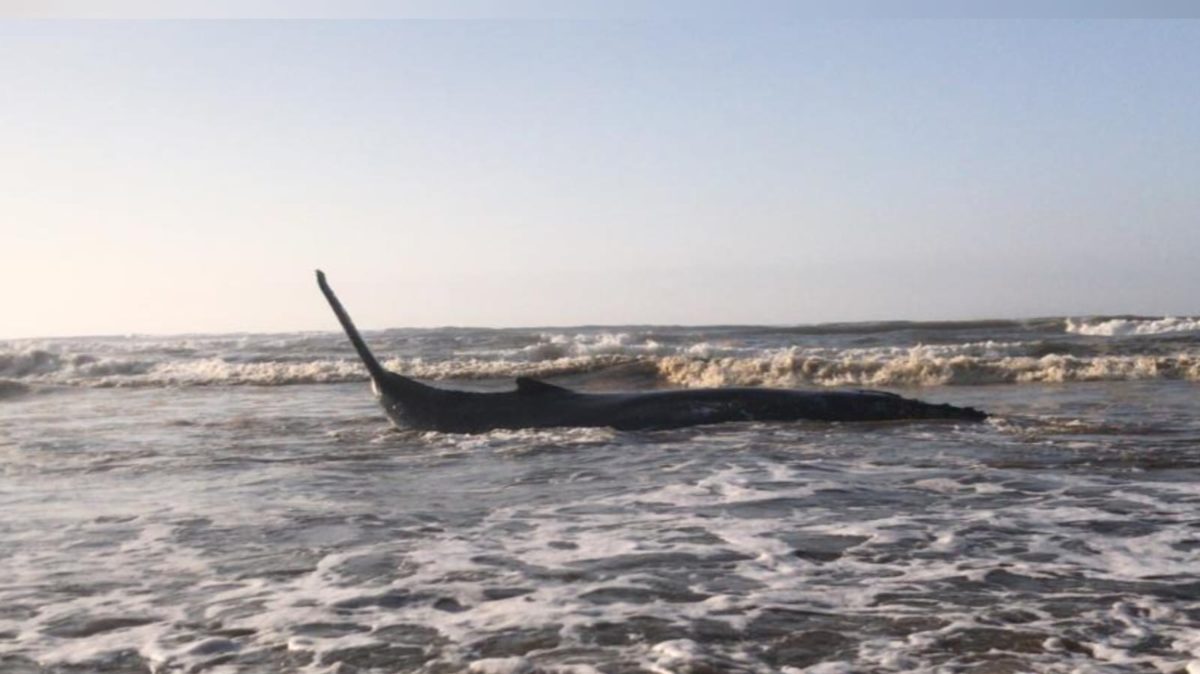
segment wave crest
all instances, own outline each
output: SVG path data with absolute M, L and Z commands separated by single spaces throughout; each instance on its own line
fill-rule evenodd
M 853 345 L 823 336 L 810 339 L 808 344 L 790 344 L 770 330 L 740 334 L 720 329 L 632 329 L 627 331 L 531 332 L 447 330 L 416 334 L 382 335 L 380 353 L 411 353 L 411 357 L 384 360 L 387 368 L 416 378 L 434 380 L 485 380 L 527 376 L 544 377 L 580 375 L 606 370 L 605 385 L 638 388 L 663 384 L 688 387 L 723 386 L 839 386 L 888 387 L 1166 379 L 1200 381 L 1200 348 L 1189 338 L 1113 341 L 1064 336 L 1006 341 L 993 340 L 907 345 L 870 345 L 870 340 L 855 337 Z M 231 385 L 265 386 L 366 381 L 366 373 L 339 334 L 287 336 L 224 336 L 193 340 L 111 339 L 0 343 L 0 380 L 67 386 L 128 387 Z M 1158 319 L 1137 324 L 1143 329 L 1183 331 L 1193 319 Z M 1090 329 L 1116 331 L 1133 319 L 1111 319 L 1089 323 Z M 1084 323 L 1067 323 L 1078 333 Z
M 143 375 L 154 367 L 154 362 L 123 358 L 103 358 L 84 353 L 63 353 L 33 348 L 0 353 L 0 377 L 17 378 L 34 378 L 48 376 L 93 378 L 111 375 Z
M 1162 318 L 1137 318 L 1083 319 L 1067 318 L 1065 328 L 1068 333 L 1089 336 L 1121 337 L 1159 335 L 1195 332 L 1200 331 L 1200 318 L 1188 317 L 1164 317 Z
M 841 358 L 790 352 L 752 358 L 691 359 L 680 357 L 667 357 L 658 361 L 658 372 L 664 380 L 674 385 L 687 387 L 764 386 L 790 387 L 803 385 L 885 387 L 1043 383 L 1169 379 L 1200 381 L 1200 356 L 1182 354 L 1167 356 L 1111 356 L 1079 357 L 1052 353 L 1041 357 L 1011 356 L 992 358 L 970 355 L 935 356 L 914 348 L 910 354 L 898 357 Z

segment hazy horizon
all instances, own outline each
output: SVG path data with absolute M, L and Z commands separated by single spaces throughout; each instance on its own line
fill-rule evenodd
M 724 20 L 700 17 L 686 20 L 276 21 L 0 21 L 0 69 L 10 90 L 0 114 L 0 217 L 5 222 L 0 276 L 6 295 L 0 338 L 337 330 L 311 272 L 321 267 L 362 329 L 451 326 L 508 327 L 607 325 L 792 325 L 893 320 L 966 320 L 1072 316 L 1200 315 L 1200 116 L 1200 23 L 1195 21 L 883 20 Z
M 492 325 L 460 324 L 394 325 L 356 325 L 365 334 L 404 330 L 437 332 L 443 330 L 496 331 L 624 329 L 656 328 L 661 329 L 752 328 L 776 329 L 900 325 L 911 324 L 915 326 L 954 325 L 968 326 L 989 323 L 1012 323 L 1016 324 L 1075 319 L 1080 322 L 1155 321 L 1162 319 L 1200 320 L 1200 314 L 1075 313 L 999 316 L 965 316 L 953 318 L 919 318 L 886 317 L 856 320 L 802 321 L 767 323 L 737 322 L 727 323 L 567 323 Z M 46 340 L 156 338 L 223 336 L 244 334 L 262 336 L 277 334 L 342 334 L 343 330 L 330 312 L 329 325 L 309 328 L 274 330 L 187 331 L 167 332 L 125 332 L 60 334 L 0 335 L 0 340 L 27 341 Z

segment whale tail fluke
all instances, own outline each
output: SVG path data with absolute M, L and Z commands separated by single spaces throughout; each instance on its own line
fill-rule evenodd
M 316 277 L 319 286 L 348 337 L 373 379 L 377 381 L 387 378 L 389 372 L 383 368 L 368 347 L 348 314 L 327 282 L 324 273 L 320 270 L 316 270 Z
M 411 398 L 431 389 L 424 384 L 387 370 L 380 364 L 365 342 L 348 314 L 327 282 L 324 273 L 320 270 L 315 270 L 318 284 L 349 339 L 366 367 L 376 387 L 377 392 L 386 393 L 395 397 L 406 394 Z
M 439 401 L 443 399 L 437 389 L 387 370 L 380 364 L 367 345 L 348 314 L 327 282 L 322 270 L 316 270 L 317 283 L 369 373 L 372 381 L 372 388 L 388 415 L 398 427 L 434 427 L 435 421 L 421 420 L 431 414 Z

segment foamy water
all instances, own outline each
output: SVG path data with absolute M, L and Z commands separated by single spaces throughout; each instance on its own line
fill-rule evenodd
M 1085 320 L 1081 319 L 1067 319 L 1067 331 L 1076 334 L 1098 336 L 1132 336 L 1165 335 L 1176 333 L 1187 333 L 1200 332 L 1200 319 L 1188 317 L 1165 317 L 1161 318 L 1121 318 Z
M 800 386 L 926 386 L 1180 379 L 1200 382 L 1200 319 L 1167 317 L 1156 319 L 1041 319 L 1034 321 L 984 321 L 969 323 L 886 323 L 799 327 L 629 328 L 583 328 L 572 330 L 504 330 L 460 329 L 391 331 L 369 335 L 387 366 L 411 376 L 435 380 L 483 380 L 529 376 L 579 376 L 618 367 L 631 384 L 688 387 L 738 385 Z M 237 385 L 263 386 L 362 381 L 366 376 L 341 335 L 333 332 L 275 335 L 83 338 L 0 342 L 0 382 L 91 387 L 137 387 Z
M 986 424 L 741 424 L 641 433 L 582 428 L 460 436 L 391 430 L 336 335 L 46 340 L 5 345 L 7 393 L 0 397 L 0 671 L 7 672 L 811 672 L 1179 672 L 1200 668 L 1200 490 L 1200 398 L 1195 381 L 1179 371 L 1087 378 L 922 379 L 905 394 L 986 409 L 996 416 Z M 509 368 L 562 366 L 557 381 L 590 389 L 775 381 L 872 382 L 885 367 L 968 358 L 993 368 L 1012 359 L 1191 359 L 1191 343 L 1178 337 L 1080 335 L 1061 321 L 847 331 L 808 329 L 634 329 L 579 331 L 412 331 L 375 335 L 394 365 L 462 376 L 441 385 L 499 387 Z M 808 371 L 805 357 L 846 368 Z

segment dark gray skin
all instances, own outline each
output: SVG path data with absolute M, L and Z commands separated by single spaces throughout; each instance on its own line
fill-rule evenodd
M 319 269 L 316 280 L 371 376 L 373 388 L 388 417 L 399 428 L 469 433 L 500 429 L 563 427 L 611 427 L 623 430 L 662 429 L 738 421 L 881 421 L 910 419 L 985 420 L 988 415 L 974 408 L 927 403 L 880 391 L 806 391 L 787 389 L 753 388 L 688 389 L 630 393 L 581 393 L 529 378 L 517 378 L 515 391 L 486 393 L 435 388 L 384 369 L 374 357 Z

